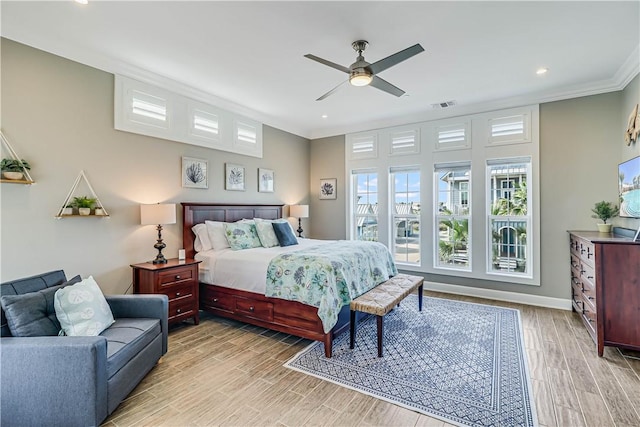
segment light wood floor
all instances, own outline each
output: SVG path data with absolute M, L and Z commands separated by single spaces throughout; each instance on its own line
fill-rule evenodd
M 106 421 L 104 426 L 205 426 L 214 425 L 247 426 L 295 426 L 318 425 L 353 426 L 449 426 L 443 422 L 313 377 L 282 367 L 283 363 L 308 345 L 310 341 L 255 327 L 213 317 L 204 313 L 198 326 L 186 324 L 174 327 L 169 333 L 169 351 L 160 362 Z M 638 353 L 624 352 L 633 357 L 623 357 L 618 349 L 606 348 L 604 358 L 598 358 L 595 346 L 576 313 L 465 297 L 425 292 L 426 295 L 516 308 L 520 310 L 539 423 L 544 426 L 640 426 L 640 361 Z

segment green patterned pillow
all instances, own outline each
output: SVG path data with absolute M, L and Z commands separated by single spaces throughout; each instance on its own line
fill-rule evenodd
M 261 243 L 263 247 L 268 248 L 272 247 L 279 246 L 279 242 L 273 228 L 272 223 L 276 221 L 260 219 L 256 218 L 255 221 L 257 233 L 259 237 Z
M 55 294 L 54 299 L 54 306 L 57 318 L 60 323 L 61 328 L 61 332 L 68 336 L 97 336 L 115 322 L 109 306 L 102 292 L 92 276 L 89 277 L 76 284 L 59 289 Z
M 251 223 L 224 223 L 227 240 L 232 250 L 238 250 L 254 248 L 262 246 L 256 230 L 255 224 Z

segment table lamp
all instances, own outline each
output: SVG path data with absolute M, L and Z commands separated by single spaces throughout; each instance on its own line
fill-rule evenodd
M 157 241 L 153 247 L 158 250 L 158 254 L 152 262 L 155 264 L 162 264 L 167 263 L 167 259 L 163 256 L 162 251 L 166 246 L 162 239 L 161 233 L 163 224 L 176 224 L 176 204 L 161 204 L 144 205 L 140 205 L 141 225 L 157 225 L 158 236 Z
M 303 230 L 301 226 L 301 218 L 309 218 L 309 205 L 291 205 L 290 208 L 290 216 L 294 217 L 298 219 L 299 226 L 297 230 L 299 236 L 297 237 L 302 237 Z

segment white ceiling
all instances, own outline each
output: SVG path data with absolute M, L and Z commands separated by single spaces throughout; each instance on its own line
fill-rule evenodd
M 6 37 L 104 70 L 158 83 L 193 96 L 203 97 L 221 107 L 255 118 L 265 123 L 308 138 L 314 138 L 493 109 L 620 90 L 638 73 L 640 62 L 640 1 L 502 2 L 307 2 L 240 2 L 92 1 L 84 6 L 69 0 L 52 2 L 1 2 L 1 35 Z M 307 52 L 348 67 L 356 59 L 350 43 L 361 38 L 370 41 L 364 57 L 372 63 L 418 42 L 427 50 L 379 75 L 408 93 L 399 99 L 369 86 L 360 88 L 347 85 L 323 101 L 314 100 L 347 78 L 346 74 L 303 57 Z M 445 110 L 434 110 L 430 104 L 455 100 L 458 106 Z M 535 72 L 538 67 L 549 67 L 549 72 L 540 78 Z

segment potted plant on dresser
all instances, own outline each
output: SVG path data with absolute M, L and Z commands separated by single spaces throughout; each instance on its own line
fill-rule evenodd
M 602 224 L 598 223 L 597 226 L 599 232 L 604 233 L 610 233 L 612 225 L 611 224 L 607 224 L 607 220 L 618 215 L 619 211 L 618 207 L 610 202 L 602 201 L 595 203 L 594 207 L 592 210 L 593 213 L 592 218 L 600 219 L 604 222 Z
M 16 159 L 4 158 L 0 163 L 0 169 L 4 178 L 14 180 L 19 180 L 23 179 L 24 171 L 31 169 L 29 163 L 23 159 L 21 160 Z
M 97 201 L 95 198 L 91 198 L 86 196 L 77 196 L 79 197 L 74 197 L 72 205 L 77 208 L 79 215 L 84 216 L 90 215 L 91 209 Z

